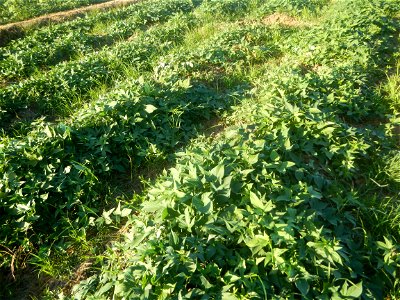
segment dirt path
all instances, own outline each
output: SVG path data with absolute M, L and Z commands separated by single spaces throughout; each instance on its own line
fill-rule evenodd
M 87 6 L 65 11 L 54 13 L 49 14 L 18 22 L 11 23 L 3 25 L 0 25 L 0 47 L 6 45 L 10 41 L 18 38 L 24 35 L 24 31 L 28 28 L 44 25 L 52 22 L 56 23 L 71 19 L 89 12 L 97 10 L 102 10 L 128 5 L 143 0 L 113 0 L 106 2 Z

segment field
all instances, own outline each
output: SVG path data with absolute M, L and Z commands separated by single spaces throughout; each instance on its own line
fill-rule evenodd
M 109 0 L 0 0 L 0 24 L 7 24 L 7 23 L 20 21 L 28 19 L 48 13 L 62 11 L 89 5 L 91 4 L 100 3 L 108 1 Z
M 145 0 L 128 6 L 97 11 L 62 22 L 35 27 L 0 48 L 0 263 L 0 299 L 400 299 L 400 0 Z M 95 1 L 65 1 L 75 3 Z

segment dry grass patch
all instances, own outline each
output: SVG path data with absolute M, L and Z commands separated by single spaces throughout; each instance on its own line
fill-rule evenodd
M 303 21 L 296 18 L 283 13 L 275 13 L 265 17 L 262 19 L 262 23 L 269 26 L 275 25 L 279 25 L 289 27 L 297 27 L 312 26 L 313 24 L 309 22 Z

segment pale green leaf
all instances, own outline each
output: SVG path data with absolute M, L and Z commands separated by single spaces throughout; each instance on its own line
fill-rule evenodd
M 264 209 L 264 205 L 263 203 L 258 196 L 254 193 L 250 191 L 250 201 L 253 206 L 257 208 Z
M 347 293 L 346 296 L 355 298 L 359 298 L 362 294 L 363 290 L 363 286 L 361 281 L 359 284 L 353 285 L 347 289 Z
M 255 235 L 254 237 L 249 239 L 245 241 L 246 245 L 250 248 L 259 247 L 264 247 L 268 245 L 269 245 L 270 241 L 269 236 L 265 234 L 263 235 Z
M 215 168 L 214 167 L 211 171 L 211 174 L 215 176 L 216 176 L 219 181 L 223 181 L 222 180 L 225 174 L 225 166 L 222 164 L 217 165 Z
M 154 106 L 150 104 L 149 104 L 145 106 L 145 111 L 150 114 L 154 112 L 154 111 L 158 109 Z

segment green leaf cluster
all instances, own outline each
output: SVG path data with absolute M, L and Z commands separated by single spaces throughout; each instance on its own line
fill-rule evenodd
M 246 120 L 245 125 L 236 125 L 214 142 L 200 140 L 179 155 L 176 165 L 149 187 L 137 215 L 131 216 L 124 242 L 115 243 L 105 255 L 101 271 L 75 286 L 72 296 L 79 299 L 168 299 L 225 299 L 255 299 L 271 297 L 275 299 L 353 299 L 361 297 L 368 299 L 383 298 L 398 283 L 400 255 L 395 233 L 371 236 L 362 222 L 369 217 L 367 203 L 360 193 L 368 196 L 362 186 L 354 183 L 365 179 L 363 172 L 370 169 L 371 161 L 381 160 L 381 153 L 395 146 L 381 127 L 360 126 L 360 122 L 383 113 L 375 87 L 371 86 L 371 80 L 387 62 L 382 52 L 395 42 L 394 34 L 400 25 L 392 20 L 394 2 L 378 1 L 367 2 L 355 0 L 346 5 L 340 1 L 333 6 L 329 22 L 311 31 L 312 47 L 295 50 L 299 40 L 291 45 L 302 61 L 296 65 L 292 61 L 266 72 L 256 101 L 251 105 L 234 113 L 232 120 Z M 363 56 L 352 53 L 356 48 Z M 359 24 L 350 30 L 351 24 Z

